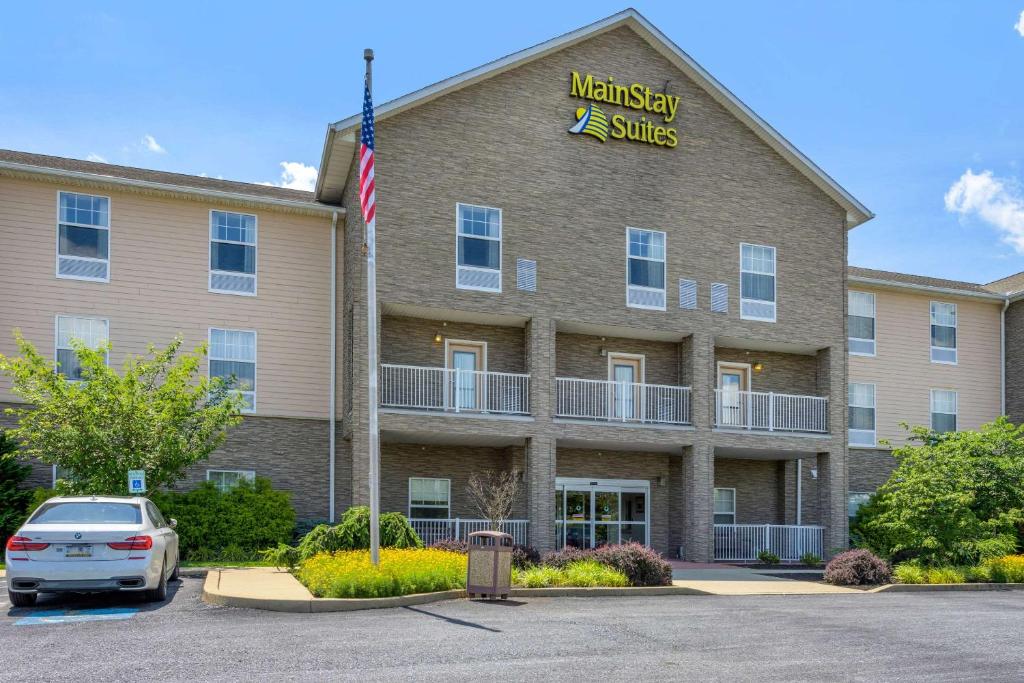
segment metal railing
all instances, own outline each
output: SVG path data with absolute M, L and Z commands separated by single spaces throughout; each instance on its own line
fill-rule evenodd
M 797 562 L 804 553 L 812 553 L 820 558 L 824 558 L 823 537 L 824 528 L 820 526 L 753 524 L 714 524 L 714 559 L 729 561 L 757 561 L 759 552 L 768 551 L 773 553 L 786 562 Z
M 525 415 L 529 414 L 529 375 L 523 374 L 474 371 L 455 369 L 386 364 L 381 364 L 380 405 L 384 407 L 427 410 Z
M 556 391 L 557 395 L 556 416 L 560 417 L 617 422 L 631 422 L 687 425 L 691 423 L 690 399 L 690 387 L 568 378 L 556 378 Z
M 765 431 L 828 433 L 828 399 L 821 397 L 760 392 L 715 389 L 715 426 L 719 427 Z
M 410 523 L 425 545 L 430 545 L 440 540 L 451 539 L 466 540 L 469 534 L 476 531 L 490 530 L 490 521 L 483 519 L 469 519 L 451 518 L 449 519 L 409 519 Z M 527 545 L 527 538 L 528 520 L 507 520 L 501 530 L 512 535 L 515 543 L 521 545 Z

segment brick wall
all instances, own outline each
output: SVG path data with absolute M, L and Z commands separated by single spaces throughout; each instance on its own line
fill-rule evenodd
M 603 337 L 590 335 L 559 333 L 556 339 L 556 372 L 558 377 L 603 380 L 609 379 L 609 354 L 618 353 L 644 355 L 645 382 L 651 384 L 678 385 L 680 377 L 679 366 L 679 344 L 675 343 L 625 338 Z M 605 355 L 600 354 L 602 349 L 606 351 Z
M 492 372 L 525 373 L 525 333 L 522 327 L 508 327 L 394 316 L 385 316 L 381 322 L 381 362 L 429 367 L 446 367 L 445 342 L 434 343 L 435 334 L 441 334 L 444 339 L 487 343 L 487 370 Z

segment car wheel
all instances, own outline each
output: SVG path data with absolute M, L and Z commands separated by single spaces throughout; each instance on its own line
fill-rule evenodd
M 37 593 L 16 592 L 8 590 L 8 596 L 11 603 L 14 607 L 30 607 L 36 605 Z
M 160 602 L 166 600 L 168 591 L 168 583 L 166 571 L 166 566 L 164 561 L 161 571 L 159 582 L 157 587 L 146 591 L 145 598 L 147 602 Z

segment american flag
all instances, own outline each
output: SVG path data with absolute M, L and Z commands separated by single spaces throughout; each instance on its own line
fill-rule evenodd
M 359 173 L 359 191 L 363 220 L 368 224 L 374 220 L 375 214 L 374 150 L 374 120 L 373 107 L 369 87 L 365 85 L 361 134 Z

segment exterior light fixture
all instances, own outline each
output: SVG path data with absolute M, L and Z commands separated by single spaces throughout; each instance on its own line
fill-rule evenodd
M 760 373 L 764 370 L 764 365 L 761 361 L 757 361 L 753 364 L 752 368 L 755 373 Z
M 433 339 L 434 343 L 439 344 L 443 341 L 443 338 L 440 332 L 441 331 L 436 331 L 434 336 Z

